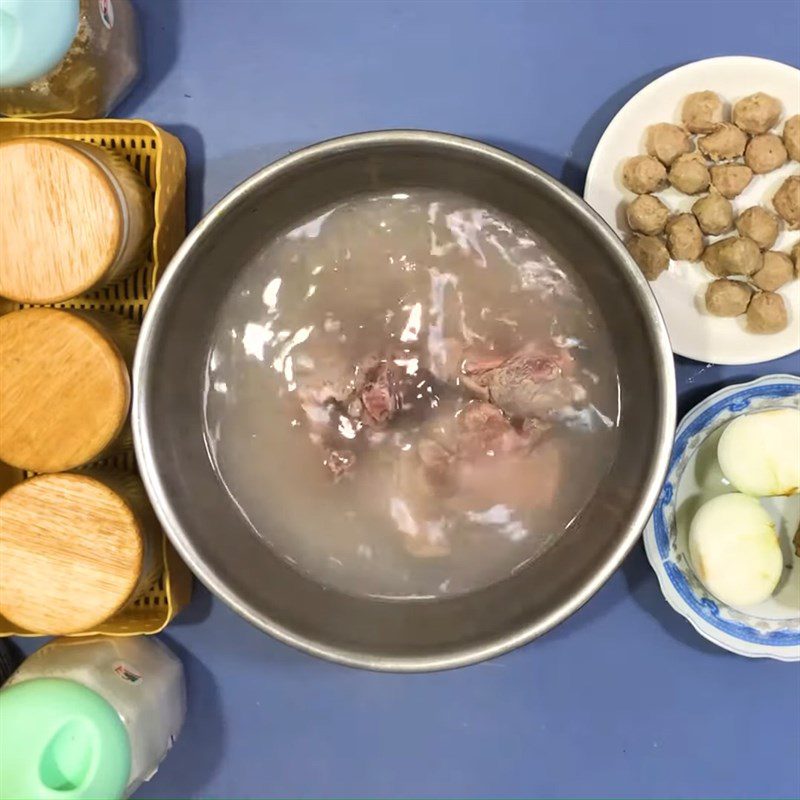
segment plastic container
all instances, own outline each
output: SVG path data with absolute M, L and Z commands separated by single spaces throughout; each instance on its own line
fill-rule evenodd
M 0 317 L 0 445 L 0 460 L 20 469 L 43 473 L 69 470 L 97 460 L 105 454 L 131 445 L 130 428 L 127 423 L 131 394 L 130 372 L 138 329 L 135 322 L 106 312 L 92 311 L 71 311 L 37 307 L 12 312 Z
M 19 303 L 45 304 L 63 301 L 123 278 L 143 264 L 148 248 L 153 225 L 153 197 L 141 177 L 124 158 L 98 147 L 82 143 L 35 137 L 26 137 L 2 142 L 0 146 L 0 264 L 0 294 Z
M 29 657 L 8 681 L 0 693 L 0 798 L 110 798 L 128 796 L 153 775 L 182 728 L 186 709 L 185 682 L 182 664 L 160 641 L 144 637 L 120 638 L 96 637 L 84 639 L 56 639 Z
M 108 311 L 125 319 L 141 321 L 160 274 L 185 236 L 185 155 L 179 140 L 151 123 L 143 120 L 41 120 L 0 118 L 0 142 L 21 137 L 43 137 L 92 144 L 125 159 L 143 179 L 154 196 L 155 222 L 152 239 L 143 265 L 123 281 L 57 304 L 59 308 Z M 191 594 L 191 573 L 177 555 L 166 537 L 161 534 L 160 547 L 162 569 L 161 576 L 146 592 L 95 628 L 76 635 L 101 634 L 112 636 L 128 636 L 157 633 L 189 602 Z M 113 456 L 105 463 L 122 472 L 136 473 L 132 452 L 124 451 Z M 22 471 L 0 463 L 0 490 L 12 485 L 26 477 Z M 0 615 L 0 636 L 33 636 Z M 23 305 L 0 300 L 0 313 L 5 313 Z
M 118 798 L 123 796 L 130 771 L 130 746 L 124 724 L 112 706 L 96 693 L 73 681 L 40 678 L 0 691 L 0 800 L 30 800 L 62 796 L 81 798 Z
M 140 482 L 134 475 L 100 471 L 92 473 L 59 473 L 37 476 L 14 486 L 0 497 L 0 561 L 2 568 L 0 587 L 0 610 L 7 619 L 28 632 L 66 634 L 92 630 L 149 589 L 161 571 L 159 544 L 162 533 Z
M 0 0 L 0 114 L 11 116 L 50 117 L 67 116 L 85 119 L 106 116 L 128 91 L 138 76 L 140 65 L 137 20 L 129 0 Z

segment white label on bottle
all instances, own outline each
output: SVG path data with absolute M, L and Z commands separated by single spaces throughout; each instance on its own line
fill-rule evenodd
M 131 684 L 137 684 L 141 682 L 142 678 L 142 674 L 130 666 L 122 662 L 116 662 L 113 668 L 114 673 L 122 680 Z
M 107 29 L 112 29 L 114 24 L 114 13 L 112 0 L 98 0 L 98 6 L 102 22 Z

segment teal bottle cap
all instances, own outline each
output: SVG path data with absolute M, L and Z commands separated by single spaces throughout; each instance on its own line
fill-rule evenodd
M 51 71 L 64 57 L 77 33 L 79 20 L 79 0 L 0 0 L 0 88 L 23 86 Z
M 128 734 L 116 710 L 97 693 L 74 681 L 54 678 L 39 678 L 15 684 L 0 691 L 0 799 L 5 800 L 39 800 L 99 798 L 106 800 L 122 797 L 129 779 L 131 758 Z

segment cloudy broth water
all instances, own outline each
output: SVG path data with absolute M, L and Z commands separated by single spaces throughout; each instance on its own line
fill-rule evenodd
M 222 304 L 206 366 L 206 440 L 219 476 L 258 536 L 299 571 L 326 585 L 353 594 L 400 598 L 453 595 L 500 581 L 538 556 L 562 534 L 590 499 L 615 456 L 619 397 L 616 364 L 604 322 L 578 275 L 537 234 L 512 217 L 460 195 L 423 189 L 358 197 L 322 211 L 271 241 L 241 274 Z

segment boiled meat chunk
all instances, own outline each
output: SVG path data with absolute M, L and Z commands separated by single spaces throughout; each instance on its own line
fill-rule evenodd
M 486 401 L 472 400 L 457 414 L 455 425 L 439 425 L 440 439 L 421 438 L 414 453 L 402 454 L 396 474 L 396 490 L 392 498 L 393 516 L 411 554 L 426 557 L 445 555 L 450 552 L 447 534 L 442 525 L 443 511 L 481 511 L 502 503 L 517 509 L 546 509 L 552 505 L 561 475 L 561 455 L 557 440 L 543 440 L 547 428 L 529 424 L 517 426 L 496 406 Z
M 573 377 L 574 361 L 564 350 L 554 354 L 545 352 L 530 344 L 508 358 L 488 357 L 474 359 L 466 358 L 462 367 L 464 385 L 480 397 L 493 403 L 511 417 L 549 419 L 557 417 L 559 413 L 586 403 L 587 393 L 584 387 Z
M 298 377 L 297 395 L 308 421 L 312 440 L 326 452 L 323 462 L 336 481 L 351 473 L 367 449 L 390 440 L 396 444 L 389 449 L 381 447 L 383 463 L 391 466 L 385 495 L 379 488 L 375 494 L 389 500 L 390 514 L 409 553 L 422 557 L 447 556 L 451 547 L 446 523 L 452 512 L 481 513 L 502 506 L 517 510 L 548 510 L 554 503 L 564 457 L 553 426 L 587 403 L 587 391 L 575 377 L 576 365 L 568 351 L 528 344 L 509 356 L 490 351 L 481 353 L 448 339 L 448 368 L 434 376 L 413 352 L 375 352 L 352 364 L 337 352 L 326 353 L 323 369 Z M 445 407 L 438 409 L 440 396 L 446 398 Z
M 415 407 L 414 399 L 422 386 L 433 392 L 434 380 L 431 374 L 417 366 L 412 372 L 400 365 L 412 363 L 407 353 L 389 356 L 369 355 L 354 364 L 348 362 L 334 348 L 317 358 L 322 368 L 297 375 L 297 396 L 309 426 L 311 440 L 323 448 L 325 455 L 323 462 L 336 480 L 349 473 L 358 461 L 357 451 L 371 442 L 381 442 L 381 434 L 401 412 L 408 413 Z

